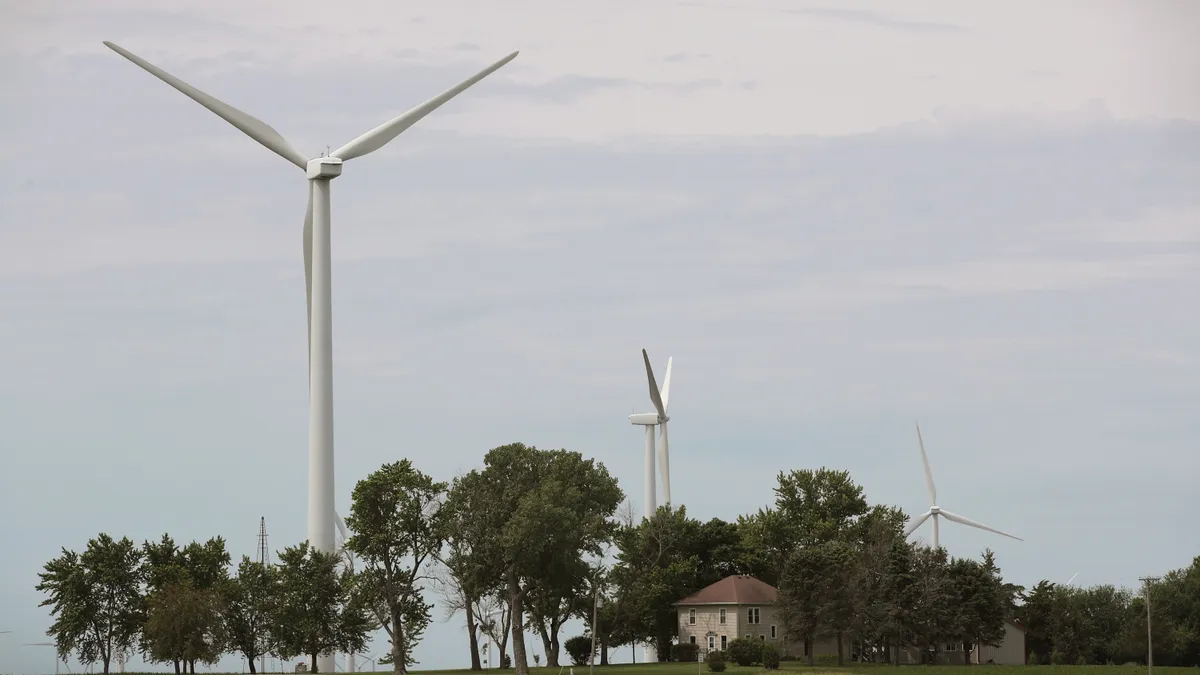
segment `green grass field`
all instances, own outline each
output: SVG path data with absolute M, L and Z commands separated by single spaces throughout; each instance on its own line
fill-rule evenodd
M 784 662 L 778 672 L 783 673 L 802 673 L 806 675 L 861 673 L 884 675 L 880 670 L 898 669 L 909 675 L 927 675 L 1146 675 L 1145 666 L 1002 666 L 994 665 L 952 666 L 948 665 L 930 666 L 895 666 L 884 664 L 854 664 L 839 668 L 834 666 L 808 666 L 800 662 Z M 661 663 L 657 664 L 630 664 L 596 667 L 596 675 L 708 675 L 708 668 L 692 663 Z M 767 672 L 760 667 L 740 667 L 730 664 L 724 675 L 762 675 Z M 1197 675 L 1198 668 L 1167 668 L 1155 666 L 1155 675 Z M 413 675 L 466 675 L 470 670 L 415 671 Z M 559 668 L 531 668 L 531 675 L 559 675 Z M 575 675 L 588 675 L 588 666 L 575 666 Z M 564 667 L 561 675 L 569 675 L 570 667 Z

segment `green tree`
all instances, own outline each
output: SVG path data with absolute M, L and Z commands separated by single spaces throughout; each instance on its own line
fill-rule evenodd
M 496 592 L 495 582 L 488 575 L 482 564 L 481 556 L 474 552 L 474 543 L 468 539 L 472 530 L 465 526 L 471 515 L 456 511 L 448 501 L 442 508 L 445 525 L 446 545 L 437 557 L 440 568 L 437 578 L 437 585 L 443 597 L 446 621 L 460 612 L 464 614 L 469 644 L 471 670 L 481 670 L 479 633 L 490 634 L 484 625 L 490 619 L 481 608 L 481 604 L 487 604 Z M 506 627 L 501 630 L 502 635 L 508 631 Z
M 271 651 L 284 660 L 302 655 L 310 657 L 312 673 L 317 671 L 317 657 L 337 652 L 358 653 L 364 651 L 371 625 L 370 614 L 365 596 L 356 593 L 354 575 L 347 571 L 339 571 L 340 564 L 338 555 L 310 548 L 306 541 L 296 546 L 287 548 L 279 556 L 280 561 L 275 571 L 271 622 L 269 631 Z
M 579 552 L 563 552 L 559 553 L 546 567 L 546 575 L 530 588 L 526 598 L 527 628 L 532 628 L 542 641 L 547 667 L 559 667 L 560 645 L 559 633 L 567 620 L 581 614 L 581 609 L 590 605 L 586 596 L 590 569 Z
M 492 449 L 485 457 L 485 468 L 457 478 L 451 491 L 452 508 L 471 516 L 465 526 L 491 579 L 504 588 L 513 617 L 523 617 L 528 593 L 542 580 L 552 576 L 553 561 L 564 551 L 580 551 L 584 554 L 600 555 L 602 543 L 610 539 L 616 525 L 611 519 L 623 497 L 617 482 L 603 465 L 566 450 L 546 451 L 516 443 Z M 522 620 L 512 622 L 513 657 L 517 675 L 528 673 Z
M 59 657 L 66 660 L 72 652 L 77 652 L 83 663 L 103 662 L 103 672 L 107 675 L 113 655 L 130 650 L 134 645 L 144 620 L 144 599 L 142 595 L 141 552 L 128 537 L 117 541 L 104 532 L 89 541 L 83 555 L 64 549 L 61 555 L 46 564 L 35 589 L 49 596 L 39 606 L 50 606 L 54 622 L 46 634 L 54 639 Z
M 216 664 L 223 652 L 221 637 L 222 627 L 219 596 L 211 590 L 197 588 L 189 579 L 171 583 L 149 595 L 147 599 L 147 617 L 143 630 L 149 650 L 147 656 L 151 661 L 184 663 L 190 666 L 190 672 L 194 674 L 195 663 Z
M 943 646 L 957 636 L 958 630 L 953 602 L 953 592 L 948 573 L 948 561 L 945 548 L 914 548 L 913 565 L 913 598 L 915 603 L 911 610 L 909 626 L 915 645 L 936 662 L 939 658 Z
M 267 652 L 268 630 L 270 624 L 272 595 L 275 582 L 273 568 L 243 556 L 238 568 L 237 575 L 223 584 L 221 591 L 222 600 L 221 607 L 228 646 L 246 657 L 251 673 L 256 673 L 256 661 Z
M 989 569 L 976 560 L 956 558 L 950 561 L 947 571 L 953 610 L 955 615 L 955 628 L 952 642 L 963 642 L 965 650 L 974 645 L 999 645 L 1005 634 L 1004 626 L 1008 611 L 1001 580 L 996 569 Z
M 434 579 L 428 573 L 428 565 L 441 549 L 447 532 L 447 521 L 442 508 L 448 485 L 434 480 L 414 467 L 408 459 L 385 465 L 357 483 L 352 495 L 351 512 L 345 523 L 352 532 L 347 544 L 364 566 L 365 587 L 374 593 L 368 600 L 387 608 L 383 623 L 391 641 L 393 668 L 396 673 L 405 673 L 412 663 L 411 652 L 428 623 L 430 605 L 425 605 L 421 591 L 422 581 Z

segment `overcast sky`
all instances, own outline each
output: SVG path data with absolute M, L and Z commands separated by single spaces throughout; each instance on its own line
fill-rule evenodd
M 235 558 L 253 553 L 260 516 L 276 551 L 305 537 L 307 405 L 301 229 L 306 188 L 301 172 L 100 44 L 109 39 L 273 126 L 310 157 L 343 143 L 518 48 L 519 58 L 370 157 L 351 161 L 333 186 L 337 507 L 345 513 L 353 483 L 381 464 L 405 457 L 441 480 L 478 466 L 487 448 L 514 441 L 579 450 L 604 462 L 641 509 L 642 436 L 626 416 L 650 409 L 639 349 L 647 348 L 658 371 L 675 357 L 671 402 L 673 497 L 697 517 L 730 519 L 770 503 L 777 471 L 825 466 L 849 470 L 871 498 L 918 514 L 928 507 L 913 424 L 920 420 L 943 507 L 1025 538 L 1023 543 L 944 523 L 941 542 L 958 557 L 992 547 L 1008 580 L 1125 584 L 1187 564 L 1199 551 L 1195 515 L 1200 509 L 1200 317 L 1195 310 L 1200 252 L 1200 4 L 1178 1 L 865 2 L 607 0 L 603 2 L 284 2 L 111 0 L 91 2 L 0 0 L 0 158 L 10 174 L 0 189 L 0 542 L 0 652 L 0 672 L 53 672 L 44 632 L 51 620 L 33 587 L 45 561 L 103 531 L 141 541 L 170 532 L 180 543 L 222 534 Z M 432 625 L 416 654 L 423 667 L 465 667 L 465 632 L 458 618 Z

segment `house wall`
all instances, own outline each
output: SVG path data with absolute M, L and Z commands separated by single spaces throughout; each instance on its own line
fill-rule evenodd
M 991 661 L 999 665 L 1026 665 L 1025 632 L 1010 623 L 1005 623 L 1005 636 L 998 647 L 982 646 L 972 656 L 972 662 L 977 663 L 987 663 Z
M 711 631 L 715 636 L 715 647 L 721 649 L 721 635 L 727 636 L 727 643 L 738 638 L 750 637 L 775 644 L 785 656 L 800 658 L 804 656 L 803 642 L 792 643 L 785 638 L 783 624 L 774 605 L 730 605 L 710 605 L 678 606 L 680 643 L 689 642 L 692 636 L 703 651 L 707 649 L 707 636 Z M 836 639 L 817 640 L 814 651 L 817 656 L 838 654 Z M 759 624 L 749 624 L 749 611 L 752 607 L 759 609 Z M 692 608 L 697 612 L 695 625 L 689 623 L 689 612 Z M 720 611 L 723 607 L 726 611 L 726 624 L 720 624 Z M 771 626 L 775 626 L 775 638 L 771 636 Z

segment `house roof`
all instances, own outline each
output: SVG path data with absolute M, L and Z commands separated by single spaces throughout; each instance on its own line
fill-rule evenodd
M 778 597 L 778 592 L 776 588 L 751 576 L 736 575 L 727 577 L 678 601 L 674 605 L 739 604 L 774 604 Z
M 1020 630 L 1024 633 L 1028 633 L 1026 627 L 1019 621 L 1015 619 L 1007 619 L 1007 622 Z

